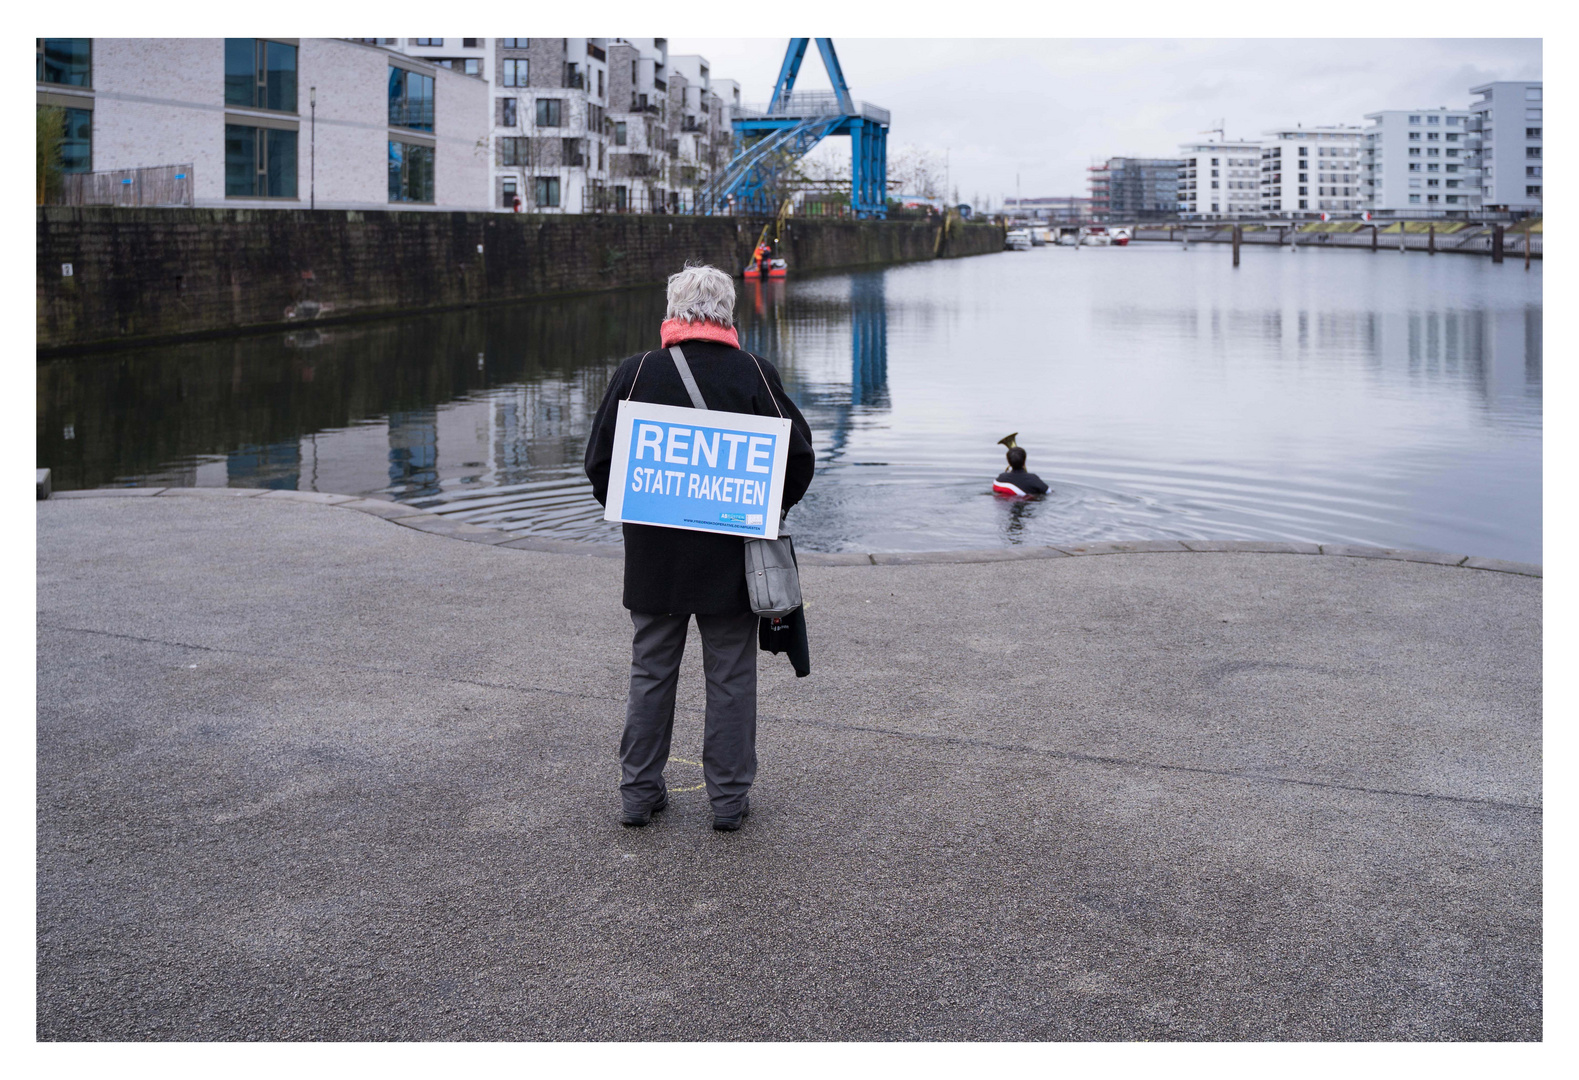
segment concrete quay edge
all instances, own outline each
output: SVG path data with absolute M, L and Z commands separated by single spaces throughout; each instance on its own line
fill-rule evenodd
M 1197 540 L 1191 539 L 1102 542 L 1025 547 L 922 552 L 798 552 L 798 558 L 809 566 L 882 566 L 985 563 L 1118 554 L 1223 553 L 1295 554 L 1411 562 L 1543 578 L 1543 565 L 1461 554 L 1341 544 L 1318 544 L 1264 540 Z M 447 519 L 444 515 L 377 498 L 331 493 L 239 488 L 157 487 L 119 487 L 75 490 L 50 494 L 51 500 L 108 497 L 254 497 L 310 503 L 357 511 L 418 531 L 457 540 L 512 549 L 600 558 L 620 558 L 622 545 L 560 540 L 512 534 L 506 531 Z

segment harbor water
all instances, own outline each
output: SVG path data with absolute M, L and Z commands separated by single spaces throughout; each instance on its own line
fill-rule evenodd
M 788 518 L 798 546 L 808 550 L 913 551 L 1137 539 L 1240 538 L 1371 544 L 1541 562 L 1542 269 L 1469 256 L 1246 248 L 1236 270 L 1227 247 L 1134 244 L 1121 248 L 1053 248 L 739 285 L 742 343 L 774 361 L 814 429 L 819 472 L 807 498 Z M 53 468 L 56 490 L 117 485 L 255 486 L 377 495 L 524 535 L 607 542 L 619 536 L 592 497 L 580 465 L 590 420 L 613 368 L 627 355 L 658 346 L 662 288 L 48 360 L 38 365 L 38 465 Z M 1011 431 L 1052 492 L 1038 501 L 1008 501 L 990 492 Z

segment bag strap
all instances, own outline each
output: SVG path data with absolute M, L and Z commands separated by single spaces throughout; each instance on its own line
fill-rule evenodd
M 650 351 L 644 353 L 641 360 L 638 365 L 638 369 L 633 378 L 631 386 L 628 390 L 626 400 L 630 400 L 640 376 L 645 360 L 651 354 Z
M 681 349 L 678 344 L 669 349 L 681 379 L 688 393 L 694 408 L 704 411 L 708 408 Z
M 783 419 L 783 414 L 777 403 L 776 397 L 773 393 L 771 385 L 766 379 L 765 373 L 762 368 L 759 360 L 755 355 L 748 352 L 747 355 L 751 356 L 768 391 L 770 400 L 774 405 L 779 417 Z

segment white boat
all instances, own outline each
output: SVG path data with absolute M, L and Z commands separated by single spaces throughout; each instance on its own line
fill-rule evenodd
M 1080 231 L 1078 227 L 1072 226 L 1060 226 L 1055 229 L 1054 243 L 1061 246 L 1077 246 L 1080 242 Z
M 1115 227 L 1109 232 L 1112 239 L 1112 244 L 1116 246 L 1124 246 L 1128 244 L 1132 238 L 1133 234 L 1133 230 L 1129 227 L 1121 227 Z
M 1032 240 L 1033 246 L 1045 246 L 1053 241 L 1052 230 L 1044 226 L 1033 227 L 1029 230 Z
M 1112 244 L 1113 239 L 1104 226 L 1090 226 L 1080 229 L 1080 244 L 1086 246 L 1108 246 Z
M 1027 229 L 1012 229 L 1007 232 L 1005 250 L 1030 250 L 1033 245 L 1030 233 Z

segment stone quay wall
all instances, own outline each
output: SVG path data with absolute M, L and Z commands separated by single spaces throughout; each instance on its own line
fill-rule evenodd
M 37 209 L 37 349 L 40 354 L 374 317 L 658 284 L 690 258 L 737 271 L 747 263 L 763 226 L 762 219 L 649 215 L 544 216 L 462 212 L 46 207 Z M 789 219 L 779 246 L 793 273 L 988 253 L 1003 250 L 1002 227 L 956 222 Z

